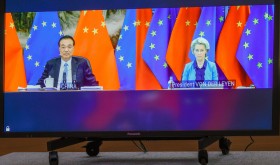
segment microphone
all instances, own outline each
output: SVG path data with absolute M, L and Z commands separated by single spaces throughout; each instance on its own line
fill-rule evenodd
M 73 89 L 75 90 L 79 89 L 77 87 L 76 77 L 75 73 L 72 78 Z
M 60 86 L 60 90 L 67 90 L 66 76 L 66 72 L 63 72 L 63 79 Z
M 66 72 L 63 72 L 63 82 L 67 83 L 66 82 Z

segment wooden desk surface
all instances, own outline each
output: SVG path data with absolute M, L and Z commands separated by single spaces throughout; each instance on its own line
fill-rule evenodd
M 13 152 L 47 152 L 47 147 L 46 142 L 57 138 L 5 138 L 0 138 L 0 155 L 7 154 Z M 162 141 L 142 141 L 146 147 L 148 151 L 197 151 L 198 147 L 197 141 L 189 140 L 172 140 L 168 141 L 164 140 Z M 248 149 L 248 151 L 280 151 L 280 136 L 258 136 L 253 138 L 255 143 L 251 145 Z M 100 148 L 100 152 L 127 151 L 140 151 L 131 141 L 104 141 Z M 243 151 L 247 145 L 251 142 L 250 137 L 246 136 L 242 137 L 238 136 L 239 137 L 227 137 L 232 141 L 231 150 L 234 151 Z M 63 152 L 83 152 L 86 150 L 81 146 L 84 146 L 87 142 L 77 144 L 57 150 Z M 212 151 L 219 151 L 218 143 L 214 143 L 214 144 L 208 147 L 207 150 Z

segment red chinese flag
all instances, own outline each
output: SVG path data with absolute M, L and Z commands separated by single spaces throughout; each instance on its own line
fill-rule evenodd
M 90 61 L 93 73 L 96 77 L 97 81 L 99 81 L 99 85 L 104 87 L 104 89 L 119 89 L 120 85 L 119 82 L 116 62 L 114 53 L 114 49 L 111 42 L 106 26 L 104 18 L 102 14 L 102 10 L 97 10 L 95 11 L 81 11 L 80 17 L 74 37 L 75 39 L 75 49 L 74 54 L 78 56 L 82 56 L 87 58 Z
M 175 74 L 177 80 L 181 80 L 184 67 L 186 63 L 190 62 L 190 58 L 188 56 L 190 49 L 191 44 L 196 27 L 201 11 L 199 7 L 191 7 L 189 8 L 181 8 L 178 15 L 177 20 L 174 26 L 169 43 L 169 44 L 166 56 L 166 60 L 168 64 Z
M 12 17 L 11 13 L 6 13 L 5 18 L 5 60 L 4 85 L 4 91 L 6 92 L 17 91 L 19 86 L 21 87 L 25 87 L 27 86 L 24 66 L 23 51 L 21 46 L 17 35 L 16 30 Z
M 250 6 L 231 6 L 222 29 L 220 35 L 217 45 L 216 54 L 216 61 L 227 78 L 229 80 L 235 80 L 236 82 L 236 86 L 247 86 L 251 84 L 252 84 L 252 82 L 244 70 L 239 62 L 236 57 L 236 54 L 244 27 L 248 18 L 250 12 L 249 7 Z
M 144 45 L 145 40 L 152 17 L 152 10 L 150 9 L 138 9 L 136 19 L 137 17 L 137 22 L 141 23 L 137 26 L 136 33 L 136 39 L 137 37 L 136 44 L 136 89 L 138 90 L 161 89 L 161 87 L 155 76 L 147 65 L 142 58 L 142 53 Z

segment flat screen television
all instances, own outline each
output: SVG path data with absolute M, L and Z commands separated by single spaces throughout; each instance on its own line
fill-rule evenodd
M 279 37 L 279 0 L 238 0 L 234 1 L 204 0 L 189 1 L 173 0 L 162 1 L 158 0 L 120 0 L 116 1 L 72 0 L 49 1 L 43 0 L 32 1 L 24 0 L 1 0 L 0 40 L 1 72 L 1 93 L 0 128 L 2 137 L 93 137 L 103 139 L 180 139 L 199 136 L 262 135 L 277 135 L 279 131 Z M 73 57 L 78 56 L 86 58 L 99 86 L 82 86 L 78 89 L 62 90 L 59 85 L 54 88 L 42 88 L 36 85 L 43 72 L 47 68 L 46 64 L 48 60 L 59 56 L 59 38 L 65 35 L 73 36 L 75 41 Z

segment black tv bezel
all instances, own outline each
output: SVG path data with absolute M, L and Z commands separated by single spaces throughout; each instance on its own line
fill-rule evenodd
M 3 89 L 4 75 L 4 25 L 5 21 L 4 18 L 6 10 L 6 0 L 0 1 L 1 19 L 0 17 L 0 33 L 1 37 L 0 44 L 0 51 L 1 49 L 0 60 L 1 65 L 0 70 L 1 74 L 0 79 L 0 88 L 1 92 L 0 97 L 1 106 L 0 117 L 0 137 L 93 137 L 99 139 L 109 140 L 136 139 L 148 140 L 157 139 L 185 139 L 191 137 L 214 136 L 256 136 L 279 135 L 279 95 L 280 91 L 279 87 L 280 83 L 279 81 L 280 73 L 279 49 L 280 45 L 279 40 L 280 23 L 279 16 L 279 1 L 273 0 L 237 0 L 233 1 L 229 0 L 222 1 L 218 0 L 201 0 L 193 1 L 171 0 L 162 1 L 160 0 L 136 0 L 131 5 L 131 0 L 119 0 L 121 5 L 115 5 L 116 1 L 111 3 L 109 0 L 104 0 L 100 2 L 97 2 L 93 0 L 71 0 L 71 4 L 68 0 L 67 2 L 70 6 L 66 7 L 63 5 L 50 5 L 56 2 L 44 0 L 31 2 L 34 4 L 26 8 L 26 2 L 29 0 L 15 0 L 17 2 L 17 7 L 7 12 L 16 12 L 21 8 L 28 11 L 49 11 L 75 10 L 79 10 L 83 9 L 81 3 L 85 3 L 88 8 L 86 9 L 94 9 L 137 8 L 169 7 L 192 6 L 216 6 L 239 5 L 250 5 L 275 4 L 275 14 L 274 18 L 275 22 L 274 29 L 275 40 L 274 45 L 274 58 L 273 56 L 274 66 L 273 70 L 274 74 L 273 80 L 272 121 L 272 130 L 232 130 L 226 131 L 222 130 L 208 131 L 137 131 L 129 132 L 125 131 L 109 132 L 111 131 L 98 132 L 94 131 L 90 132 L 15 132 L 4 132 L 4 93 Z M 39 5 L 39 7 L 35 5 L 35 4 Z

